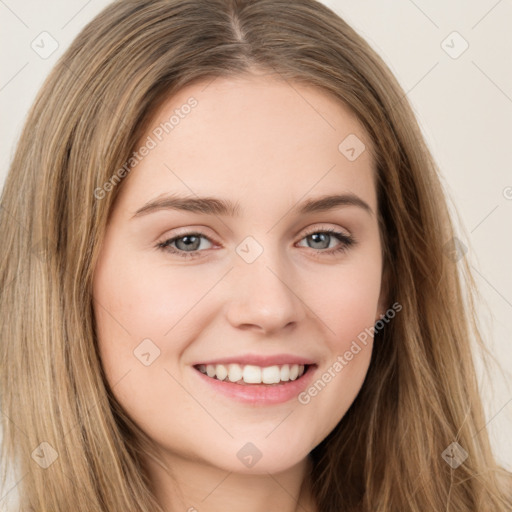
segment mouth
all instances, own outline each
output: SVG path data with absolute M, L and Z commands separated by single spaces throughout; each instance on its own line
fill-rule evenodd
M 264 385 L 270 387 L 283 386 L 289 383 L 303 379 L 305 375 L 310 373 L 317 365 L 315 364 L 286 364 L 261 367 L 256 365 L 231 363 L 229 364 L 198 364 L 193 367 L 199 372 L 213 380 L 244 386 L 260 386 Z

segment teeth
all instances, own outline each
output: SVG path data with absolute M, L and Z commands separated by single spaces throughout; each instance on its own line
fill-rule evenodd
M 224 380 L 228 374 L 228 370 L 227 370 L 226 366 L 222 365 L 217 365 L 216 370 L 216 377 L 220 380 Z
M 228 367 L 228 379 L 232 382 L 236 382 L 242 379 L 242 368 L 237 364 L 230 364 Z M 222 377 L 216 372 L 217 375 L 220 380 L 222 380 Z
M 294 380 L 298 377 L 299 369 L 298 365 L 292 365 L 290 368 L 290 376 L 289 374 L 290 380 Z
M 292 381 L 295 380 L 304 374 L 305 366 L 294 364 L 277 365 L 266 367 L 261 367 L 253 365 L 249 365 L 229 364 L 229 365 L 218 364 L 216 365 L 199 365 L 198 370 L 212 378 L 234 382 L 250 384 L 276 384 L 280 382 Z
M 280 368 L 277 366 L 273 366 L 269 367 L 266 367 L 262 369 L 261 373 L 262 375 L 261 379 L 263 383 L 267 384 L 271 384 L 280 382 Z
M 257 384 L 262 382 L 262 375 L 261 368 L 257 366 L 251 365 L 245 365 L 243 369 L 242 380 L 246 383 Z M 240 365 L 235 365 L 238 366 Z
M 280 372 L 280 380 L 283 381 L 289 381 L 290 379 L 290 366 L 287 364 L 286 364 L 282 366 Z

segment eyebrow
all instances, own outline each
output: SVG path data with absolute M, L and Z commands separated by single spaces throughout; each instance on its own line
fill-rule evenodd
M 185 211 L 207 215 L 220 215 L 234 217 L 239 217 L 241 213 L 240 205 L 229 200 L 213 197 L 182 197 L 174 195 L 161 196 L 149 201 L 136 211 L 131 218 L 135 218 L 159 211 L 166 210 L 172 210 Z M 363 199 L 352 193 L 347 193 L 343 194 L 327 195 L 317 198 L 307 200 L 291 209 L 297 214 L 301 215 L 319 212 L 323 212 L 346 206 L 355 206 L 362 209 L 371 215 L 374 214 L 373 210 Z

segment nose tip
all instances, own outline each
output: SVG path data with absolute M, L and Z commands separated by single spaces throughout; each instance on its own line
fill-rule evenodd
M 227 318 L 234 327 L 245 329 L 253 328 L 269 333 L 281 330 L 299 322 L 303 316 L 303 305 L 292 285 L 287 282 L 291 280 L 289 273 L 282 271 L 278 273 L 262 261 L 245 267 L 243 271 L 234 273 L 230 287 L 231 292 L 227 312 Z

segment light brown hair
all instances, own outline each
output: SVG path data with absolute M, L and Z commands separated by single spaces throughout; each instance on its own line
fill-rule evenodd
M 82 30 L 45 82 L 29 114 L 2 193 L 0 220 L 1 405 L 4 436 L 2 460 L 17 464 L 20 480 L 21 511 L 159 511 L 142 458 L 149 442 L 117 404 L 103 374 L 97 350 L 91 280 L 108 217 L 122 182 L 100 200 L 94 193 L 127 161 L 158 107 L 182 86 L 261 68 L 277 74 L 284 80 L 317 86 L 349 106 L 366 128 L 375 149 L 379 209 L 390 305 L 397 300 L 404 309 L 377 335 L 367 378 L 353 405 L 330 435 L 312 451 L 314 493 L 320 512 L 376 511 L 383 512 L 410 511 L 501 512 L 512 510 L 510 475 L 498 467 L 491 452 L 471 354 L 471 339 L 483 346 L 475 322 L 469 269 L 464 257 L 457 263 L 445 255 L 445 245 L 454 235 L 437 170 L 404 93 L 384 62 L 352 28 L 325 6 L 312 0 L 167 0 L 126 0 L 113 3 Z M 31 458 L 32 451 L 44 440 L 56 450 L 59 460 L 43 471 Z M 468 452 L 468 458 L 455 470 L 440 455 L 455 440 Z M 461 278 L 467 279 L 469 293 L 465 294 Z

